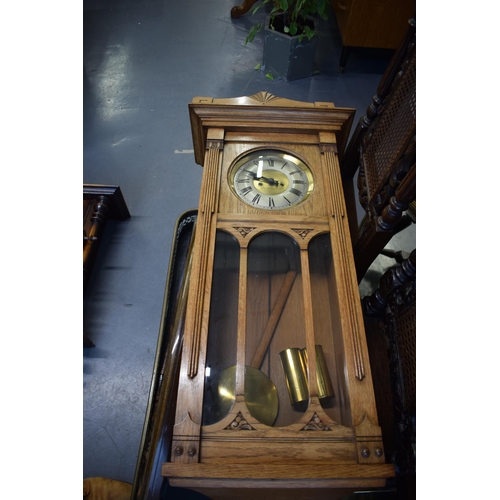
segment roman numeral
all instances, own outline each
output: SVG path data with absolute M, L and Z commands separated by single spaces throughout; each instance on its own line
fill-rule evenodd
M 289 162 L 286 162 L 282 165 L 281 169 L 282 169 L 289 164 L 287 163 Z
M 246 187 L 240 191 L 240 194 L 244 196 L 245 195 L 252 190 L 252 187 L 248 186 L 250 187 Z
M 258 203 L 261 197 L 261 195 L 260 194 L 256 194 L 254 198 L 252 199 L 252 203 Z
M 247 179 L 241 179 L 237 180 L 237 183 L 246 183 L 250 181 L 251 179 L 249 178 L 245 178 Z
M 293 184 L 298 184 L 305 185 L 306 183 L 306 181 L 302 180 L 295 180 L 294 179 Z
M 274 167 L 274 159 L 268 159 L 268 164 L 270 167 Z
M 271 197 L 269 197 L 269 206 L 270 208 L 274 208 L 275 207 L 275 203 L 273 198 Z
M 285 197 L 287 196 L 283 196 L 283 197 L 287 202 L 290 206 L 291 205 L 291 201 L 290 200 Z
M 301 196 L 302 193 L 298 190 L 294 188 L 292 188 L 291 190 L 290 188 L 290 193 L 292 193 L 298 196 Z
M 296 170 L 288 173 L 290 174 L 288 175 L 293 175 L 297 173 L 301 173 L 301 170 Z

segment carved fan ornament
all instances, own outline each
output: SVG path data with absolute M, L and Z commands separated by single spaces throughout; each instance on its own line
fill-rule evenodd
M 235 418 L 225 429 L 226 430 L 256 430 L 246 421 L 241 412 L 238 412 L 237 416 Z
M 260 103 L 264 104 L 275 100 L 280 98 L 268 92 L 261 91 L 261 92 L 251 95 L 253 96 L 249 96 L 251 100 L 252 99 Z
M 327 425 L 323 423 L 317 413 L 315 412 L 309 423 L 304 426 L 303 430 L 307 431 L 311 430 L 316 431 L 330 431 L 331 429 Z

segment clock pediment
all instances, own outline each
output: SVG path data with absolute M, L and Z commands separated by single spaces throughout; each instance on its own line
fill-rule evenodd
M 203 166 L 205 157 L 207 134 L 210 128 L 222 128 L 227 132 L 237 132 L 248 135 L 254 133 L 271 132 L 283 135 L 298 134 L 309 134 L 318 136 L 322 132 L 328 132 L 335 133 L 339 151 L 341 156 L 343 151 L 354 119 L 355 109 L 335 107 L 333 103 L 323 102 L 312 103 L 292 100 L 275 96 L 267 92 L 260 92 L 250 96 L 227 98 L 195 97 L 189 105 L 189 112 L 193 136 L 193 143 L 196 163 Z

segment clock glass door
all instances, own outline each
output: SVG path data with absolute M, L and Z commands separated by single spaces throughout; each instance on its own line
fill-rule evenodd
M 248 247 L 247 298 L 247 309 L 245 347 L 246 368 L 245 381 L 245 391 L 252 400 L 247 402 L 250 413 L 264 424 L 278 426 L 285 426 L 296 422 L 307 408 L 308 398 L 305 366 L 300 363 L 300 349 L 304 348 L 306 343 L 304 315 L 304 307 L 300 261 L 300 251 L 296 242 L 289 235 L 278 232 L 265 232 L 253 238 Z M 249 393 L 262 390 L 275 392 L 276 404 L 271 408 L 260 408 L 270 403 L 258 401 Z M 289 377 L 298 377 L 302 390 L 302 396 L 291 399 L 287 385 L 290 381 Z M 260 381 L 263 376 L 271 382 L 270 386 Z
M 315 336 L 317 369 L 318 373 L 318 394 L 321 405 L 327 414 L 335 421 L 344 425 L 351 425 L 351 420 L 348 410 L 348 391 L 344 376 L 344 354 L 342 335 L 342 325 L 340 320 L 339 301 L 337 292 L 330 236 L 326 232 L 313 238 L 308 246 L 310 281 L 311 279 L 312 308 Z
M 261 232 L 255 236 L 242 248 L 236 238 L 224 230 L 217 230 L 211 292 L 203 409 L 203 425 L 215 424 L 228 415 L 235 403 L 238 390 L 244 393 L 245 404 L 254 418 L 267 426 L 282 427 L 296 423 L 308 408 L 310 397 L 308 371 L 311 353 L 306 350 L 306 314 L 312 315 L 317 379 L 316 388 L 321 406 L 334 421 L 346 425 L 351 425 L 343 359 L 345 355 L 341 333 L 342 329 L 330 238 L 328 233 L 320 234 L 311 239 L 306 249 L 301 250 L 295 239 L 280 231 Z M 301 252 L 307 252 L 307 277 L 310 281 L 311 309 L 305 308 Z M 238 359 L 244 367 L 244 386 L 236 387 Z
M 235 238 L 226 232 L 218 230 L 216 238 L 212 284 L 209 326 L 209 341 L 207 347 L 207 357 L 205 373 L 203 425 L 209 425 L 217 422 L 229 413 L 234 403 L 234 382 L 237 348 L 238 306 L 238 295 L 240 252 L 239 245 Z

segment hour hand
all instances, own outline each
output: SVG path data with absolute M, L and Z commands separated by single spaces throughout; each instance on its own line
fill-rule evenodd
M 278 185 L 279 183 L 278 181 L 272 178 L 261 177 L 257 180 L 262 180 L 266 182 L 270 185 Z
M 277 185 L 280 183 L 273 178 L 269 178 L 261 176 L 250 170 L 244 169 L 244 171 L 248 173 L 253 179 L 259 181 L 263 181 L 269 184 L 270 185 Z

